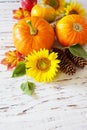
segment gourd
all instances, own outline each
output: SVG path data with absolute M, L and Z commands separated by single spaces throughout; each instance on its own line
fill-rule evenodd
M 79 43 L 79 44 L 83 45 L 87 43 L 87 18 L 83 16 L 72 14 L 74 15 L 69 15 L 64 17 L 60 20 L 57 22 L 56 27 L 56 35 L 61 45 L 65 46 L 69 46 L 73 44 Z
M 54 44 L 55 39 L 55 35 L 53 27 L 45 20 L 42 18 L 34 16 L 30 17 L 27 17 L 21 20 L 17 23 L 14 25 L 12 33 L 13 41 L 15 46 L 17 50 L 18 51 L 23 54 L 26 55 L 30 53 L 34 50 L 38 51 L 41 48 L 51 49 Z
M 46 4 L 37 4 L 34 6 L 33 7 L 31 11 L 31 16 L 38 16 L 43 18 L 49 22 L 50 22 L 54 21 L 56 17 L 56 13 L 55 9 L 51 6 Z

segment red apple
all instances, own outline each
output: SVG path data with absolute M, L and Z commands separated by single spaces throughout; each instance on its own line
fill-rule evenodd
M 31 11 L 32 7 L 37 3 L 37 0 L 21 0 L 21 4 L 22 8 L 23 8 L 27 10 Z

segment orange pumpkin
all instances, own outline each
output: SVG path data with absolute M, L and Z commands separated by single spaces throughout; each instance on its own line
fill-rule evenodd
M 79 44 L 83 45 L 87 43 L 87 21 L 86 17 L 78 15 L 72 14 L 74 15 L 69 15 L 64 17 L 60 20 L 57 22 L 56 27 L 56 35 L 61 45 L 62 44 L 64 46 L 69 46 L 73 44 L 79 43 Z
M 13 30 L 13 38 L 14 44 L 17 50 L 21 53 L 25 55 L 29 54 L 32 50 L 37 50 L 37 51 L 41 48 L 51 49 L 54 44 L 55 38 L 54 30 L 50 24 L 45 20 L 39 17 L 31 16 L 33 17 L 28 17 L 21 20 L 16 24 L 14 25 Z

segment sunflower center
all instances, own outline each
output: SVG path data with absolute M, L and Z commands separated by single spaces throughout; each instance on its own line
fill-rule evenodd
M 74 10 L 69 11 L 69 15 L 72 14 L 78 14 L 78 12 L 77 11 L 73 9 Z
M 49 69 L 51 64 L 49 59 L 45 58 L 41 58 L 40 60 L 39 58 L 36 65 L 39 70 L 44 71 L 50 70 Z
M 82 31 L 82 26 L 78 23 L 74 23 L 73 25 L 73 29 L 78 32 Z

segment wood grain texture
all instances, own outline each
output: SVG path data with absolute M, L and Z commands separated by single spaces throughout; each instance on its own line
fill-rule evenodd
M 12 72 L 13 71 L 7 71 L 6 67 L 0 64 L 0 130 L 53 130 L 87 130 L 87 66 L 83 69 L 79 69 L 75 75 L 71 76 L 66 75 L 62 73 L 51 83 L 47 84 L 41 83 L 35 83 L 36 85 L 35 95 L 31 97 L 24 94 L 22 92 L 20 88 L 20 84 L 24 81 L 26 81 L 26 77 L 25 76 L 18 78 L 11 78 Z M 12 11 L 13 9 L 17 9 L 20 5 L 20 0 L 0 0 L 0 53 L 0 61 L 4 56 L 4 54 L 6 51 L 14 49 L 14 47 L 12 39 L 12 28 L 13 26 L 16 21 L 12 19 Z M 30 78 L 29 79 L 30 81 L 34 81 Z M 87 46 L 85 46 L 86 51 L 87 50 Z M 84 4 L 85 0 L 83 3 Z

